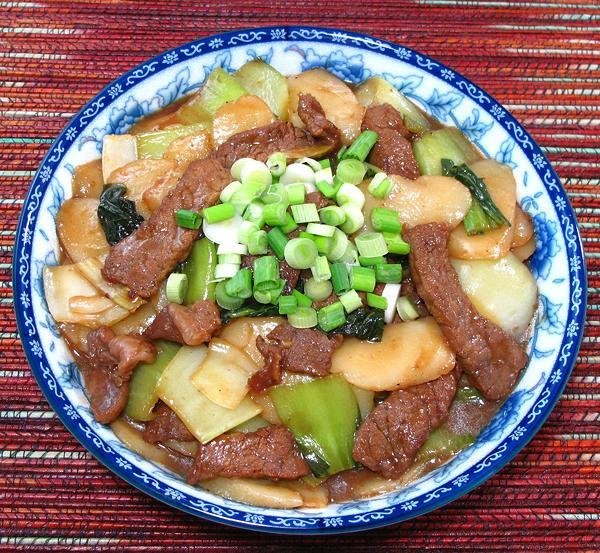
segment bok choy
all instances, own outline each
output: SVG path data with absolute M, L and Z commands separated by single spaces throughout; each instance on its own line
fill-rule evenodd
M 279 386 L 271 389 L 269 393 L 281 420 L 292 432 L 311 469 L 316 476 L 330 475 L 351 468 L 355 465 L 352 455 L 355 431 L 360 420 L 360 413 L 356 398 L 351 385 L 342 377 L 336 375 L 307 382 L 303 382 L 288 386 Z

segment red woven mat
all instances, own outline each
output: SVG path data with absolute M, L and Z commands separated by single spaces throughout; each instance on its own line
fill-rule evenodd
M 588 551 L 600 549 L 600 354 L 597 343 L 600 330 L 600 117 L 599 72 L 600 7 L 599 0 L 519 2 L 504 0 L 476 2 L 447 0 L 402 3 L 390 0 L 368 2 L 331 0 L 209 1 L 165 0 L 141 2 L 89 1 L 70 2 L 36 0 L 0 3 L 0 550 L 23 548 L 86 550 L 127 549 L 145 551 L 195 548 L 211 551 L 294 551 L 335 548 L 342 550 L 379 552 L 406 549 L 471 550 Z M 10 272 L 13 238 L 22 201 L 32 177 L 49 144 L 77 110 L 106 83 L 133 66 L 167 48 L 219 31 L 284 22 L 331 26 L 364 32 L 418 49 L 450 65 L 490 92 L 515 114 L 545 150 L 566 187 L 577 212 L 588 257 L 589 282 L 588 323 L 578 363 L 561 400 L 537 436 L 510 465 L 484 485 L 445 508 L 407 523 L 361 534 L 336 537 L 281 537 L 236 530 L 187 516 L 141 494 L 100 465 L 68 433 L 45 402 L 30 372 L 16 334 Z

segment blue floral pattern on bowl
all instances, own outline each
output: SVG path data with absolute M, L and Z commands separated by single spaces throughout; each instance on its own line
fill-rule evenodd
M 150 495 L 180 509 L 211 520 L 260 531 L 290 533 L 347 532 L 391 524 L 431 511 L 461 496 L 497 472 L 532 438 L 561 394 L 574 363 L 583 331 L 586 282 L 582 249 L 574 215 L 558 179 L 538 146 L 516 120 L 490 96 L 459 74 L 424 55 L 404 47 L 367 36 L 337 30 L 306 27 L 271 27 L 227 33 L 183 45 L 141 64 L 106 87 L 82 109 L 55 141 L 36 174 L 24 205 L 17 236 L 13 277 L 15 297 L 19 299 L 16 316 L 23 345 L 37 382 L 63 422 L 93 455 L 124 479 Z M 57 241 L 53 220 L 62 202 L 69 196 L 73 167 L 97 157 L 104 134 L 125 132 L 137 119 L 166 105 L 199 86 L 214 67 L 234 70 L 254 57 L 262 57 L 286 74 L 323 66 L 341 78 L 355 83 L 375 74 L 383 76 L 442 122 L 460 127 L 486 155 L 512 166 L 519 186 L 518 195 L 524 209 L 534 218 L 538 243 L 531 265 L 539 287 L 542 307 L 538 324 L 529 345 L 532 359 L 514 391 L 472 446 L 438 469 L 403 488 L 370 499 L 316 509 L 286 510 L 264 509 L 234 502 L 187 485 L 178 476 L 128 450 L 108 428 L 94 421 L 82 387 L 81 376 L 49 314 L 42 290 L 41 274 L 44 264 L 57 264 Z

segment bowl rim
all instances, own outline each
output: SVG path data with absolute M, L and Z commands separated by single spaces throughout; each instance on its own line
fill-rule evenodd
M 502 470 L 532 439 L 549 416 L 564 389 L 575 364 L 584 333 L 585 309 L 578 310 L 573 319 L 579 326 L 569 350 L 563 354 L 566 359 L 565 370 L 559 385 L 543 401 L 538 401 L 523 418 L 538 408 L 536 421 L 528 426 L 524 435 L 508 452 L 490 460 L 504 440 L 497 442 L 487 459 L 494 462 L 493 468 L 472 476 L 467 483 L 413 511 L 399 511 L 373 518 L 363 515 L 361 522 L 343 526 L 329 526 L 322 523 L 325 517 L 316 517 L 321 524 L 310 528 L 291 526 L 260 526 L 246 520 L 191 509 L 172 498 L 158 492 L 150 485 L 143 485 L 114 461 L 114 457 L 93 450 L 89 445 L 90 437 L 60 408 L 57 398 L 43 378 L 41 363 L 47 352 L 38 359 L 23 337 L 27 336 L 26 326 L 34 321 L 27 321 L 20 299 L 25 290 L 21 277 L 24 261 L 29 274 L 29 264 L 22 254 L 27 245 L 24 231 L 29 223 L 27 214 L 44 195 L 51 180 L 39 185 L 40 191 L 34 191 L 42 168 L 57 155 L 55 148 L 65 136 L 68 129 L 85 115 L 96 115 L 111 105 L 98 107 L 98 101 L 112 86 L 121 84 L 124 92 L 146 79 L 146 75 L 138 76 L 153 63 L 160 64 L 165 55 L 192 48 L 216 39 L 221 41 L 222 46 L 214 47 L 211 51 L 226 51 L 242 44 L 289 42 L 291 33 L 305 34 L 299 41 L 334 44 L 342 48 L 350 46 L 394 57 L 383 50 L 395 52 L 399 59 L 427 72 L 436 78 L 431 68 L 436 65 L 440 70 L 450 71 L 464 83 L 464 90 L 451 83 L 454 89 L 478 103 L 479 107 L 489 113 L 481 101 L 482 96 L 488 98 L 504 111 L 502 119 L 494 118 L 508 133 L 513 141 L 522 144 L 529 142 L 533 152 L 523 151 L 530 161 L 534 152 L 545 161 L 546 174 L 536 167 L 536 172 L 543 181 L 548 195 L 551 182 L 559 197 L 566 201 L 559 227 L 565 233 L 565 224 L 572 225 L 572 238 L 568 243 L 565 234 L 566 256 L 570 247 L 582 263 L 574 272 L 581 285 L 579 304 L 587 305 L 587 276 L 583 246 L 577 220 L 563 185 L 543 152 L 531 136 L 495 98 L 458 72 L 435 59 L 405 46 L 360 33 L 335 28 L 304 25 L 279 25 L 248 28 L 210 35 L 174 47 L 147 59 L 110 82 L 89 100 L 69 121 L 50 146 L 31 182 L 23 203 L 15 238 L 12 276 L 14 307 L 19 337 L 29 365 L 39 387 L 59 419 L 88 452 L 112 472 L 142 492 L 170 506 L 203 519 L 253 531 L 280 534 L 313 535 L 351 533 L 399 523 L 436 510 L 463 496 Z M 569 313 L 572 306 L 573 278 L 569 268 Z M 417 60 L 416 64 L 401 57 L 399 51 L 408 52 Z M 337 35 L 354 42 L 350 45 L 332 39 Z M 125 83 L 130 76 L 141 79 L 131 85 Z M 559 352 L 565 346 L 566 334 L 561 341 Z M 235 46 L 227 43 L 236 38 L 240 41 Z M 260 37 L 261 33 L 272 37 L 263 41 Z M 61 148 L 55 161 L 60 161 L 62 154 Z M 197 56 L 191 56 L 188 61 L 192 61 Z M 283 33 L 278 38 L 274 33 Z M 240 504 L 241 513 L 245 504 Z

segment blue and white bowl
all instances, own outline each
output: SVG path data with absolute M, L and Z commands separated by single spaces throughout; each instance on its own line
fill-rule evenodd
M 268 27 L 216 35 L 175 48 L 140 65 L 107 86 L 82 109 L 55 141 L 37 172 L 26 199 L 20 221 L 14 253 L 14 295 L 19 332 L 33 372 L 48 401 L 74 436 L 99 460 L 119 476 L 146 493 L 170 505 L 203 518 L 253 530 L 282 533 L 336 533 L 363 530 L 406 520 L 445 505 L 491 477 L 518 453 L 541 426 L 560 395 L 574 365 L 583 330 L 586 293 L 585 265 L 577 224 L 565 192 L 544 154 L 520 124 L 493 98 L 458 73 L 416 51 L 378 39 L 344 31 L 306 27 Z M 191 486 L 171 472 L 135 454 L 116 438 L 111 429 L 96 422 L 92 417 L 77 368 L 48 311 L 42 287 L 42 267 L 58 263 L 58 247 L 54 219 L 62 202 L 70 196 L 73 167 L 99 156 L 104 134 L 125 133 L 139 118 L 159 109 L 201 85 L 208 74 L 218 66 L 232 71 L 254 57 L 261 57 L 286 75 L 321 66 L 348 82 L 358 83 L 373 75 L 381 75 L 443 123 L 459 127 L 486 155 L 512 167 L 517 180 L 519 202 L 534 220 L 538 246 L 530 264 L 540 290 L 542 312 L 529 346 L 531 360 L 515 390 L 475 442 L 448 463 L 406 487 L 371 499 L 331 505 L 319 510 L 281 510 L 260 508 L 232 501 Z

